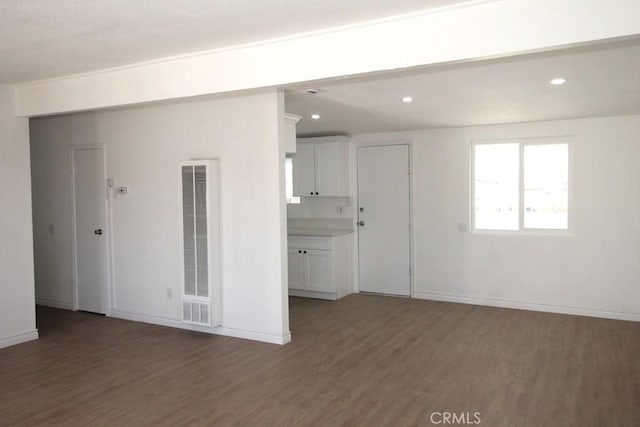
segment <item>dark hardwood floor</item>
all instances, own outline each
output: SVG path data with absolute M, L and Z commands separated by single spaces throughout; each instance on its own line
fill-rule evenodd
M 471 422 L 478 411 L 482 426 L 640 426 L 640 323 L 355 294 L 336 302 L 291 297 L 291 326 L 294 342 L 283 347 L 108 318 L 96 315 L 38 308 L 40 340 L 0 350 L 0 425 L 143 425 L 350 426 L 432 425 L 431 421 L 442 421 L 441 411 L 465 415 Z

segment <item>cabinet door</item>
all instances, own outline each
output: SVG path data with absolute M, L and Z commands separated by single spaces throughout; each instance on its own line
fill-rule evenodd
M 297 151 L 295 157 L 293 157 L 293 196 L 308 196 L 315 195 L 315 157 L 314 144 L 308 143 L 301 143 L 297 145 Z
M 319 196 L 348 196 L 348 190 L 347 186 L 348 178 L 348 145 L 343 143 L 326 143 L 325 142 L 315 144 L 315 190 Z
M 312 291 L 316 291 L 331 292 L 335 291 L 332 278 L 333 278 L 332 269 L 331 251 L 327 250 L 307 250 L 308 279 L 306 289 Z
M 288 249 L 288 288 L 293 289 L 304 289 L 307 275 L 306 260 L 306 256 L 297 249 Z

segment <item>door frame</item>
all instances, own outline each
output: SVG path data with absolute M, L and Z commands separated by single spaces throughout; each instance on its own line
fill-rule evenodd
M 104 242 L 104 248 L 105 258 L 104 271 L 105 285 L 104 294 L 108 298 L 105 302 L 105 315 L 110 317 L 110 312 L 112 308 L 112 290 L 113 266 L 112 261 L 113 257 L 112 248 L 112 208 L 111 189 L 107 187 L 107 156 L 105 144 L 76 144 L 69 147 L 69 157 L 70 161 L 69 170 L 71 189 L 72 237 L 71 241 L 72 259 L 73 304 L 73 310 L 78 311 L 78 273 L 77 250 L 77 229 L 76 206 L 76 194 L 74 170 L 75 166 L 75 152 L 83 150 L 100 150 L 102 154 L 103 166 L 102 181 L 104 185 L 105 192 L 104 199 L 104 234 L 106 238 Z
M 409 244 L 409 262 L 411 271 L 410 280 L 409 298 L 412 298 L 415 292 L 415 284 L 416 270 L 414 249 L 415 245 L 414 220 L 414 177 L 413 158 L 414 140 L 409 138 L 389 138 L 373 139 L 376 137 L 368 137 L 361 140 L 352 139 L 350 158 L 350 185 L 353 190 L 353 225 L 355 240 L 353 246 L 353 268 L 352 272 L 353 278 L 353 287 L 352 292 L 356 293 L 360 293 L 359 272 L 359 231 L 357 223 L 359 202 L 358 197 L 358 148 L 371 147 L 404 145 L 408 145 L 408 159 L 410 171 L 409 184 L 409 219 L 410 223 Z

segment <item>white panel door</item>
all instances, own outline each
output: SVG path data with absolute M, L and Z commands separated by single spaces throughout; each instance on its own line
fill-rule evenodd
M 303 255 L 302 250 L 288 248 L 288 288 L 295 289 L 304 289 L 306 280 L 306 276 L 305 255 Z
M 98 313 L 105 313 L 107 307 L 105 205 L 106 193 L 103 179 L 104 175 L 103 171 L 104 165 L 102 149 L 77 149 L 73 151 L 75 218 L 77 309 Z
M 307 254 L 308 280 L 306 289 L 311 291 L 328 292 L 332 292 L 335 290 L 332 282 L 332 274 L 331 251 L 325 250 L 306 250 Z
M 314 144 L 306 143 L 297 144 L 297 151 L 293 160 L 293 192 L 294 196 L 310 196 L 315 195 L 315 153 Z
M 361 147 L 357 150 L 358 207 L 359 275 L 359 291 L 368 292 L 410 296 L 410 198 L 409 175 L 409 145 L 404 145 Z
M 338 143 L 319 143 L 315 145 L 315 157 L 316 185 L 315 190 L 319 196 L 335 196 L 339 195 L 339 180 L 340 178 L 338 153 L 339 155 Z

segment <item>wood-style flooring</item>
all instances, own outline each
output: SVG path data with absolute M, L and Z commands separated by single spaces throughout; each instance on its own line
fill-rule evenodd
M 443 412 L 454 413 L 473 423 L 476 411 L 483 426 L 640 426 L 640 323 L 367 295 L 352 295 L 336 302 L 291 297 L 291 328 L 294 341 L 284 347 L 115 319 L 86 313 L 38 308 L 39 340 L 0 350 L 0 425 L 157 426 L 207 425 L 290 426 L 426 426 L 443 421 Z

